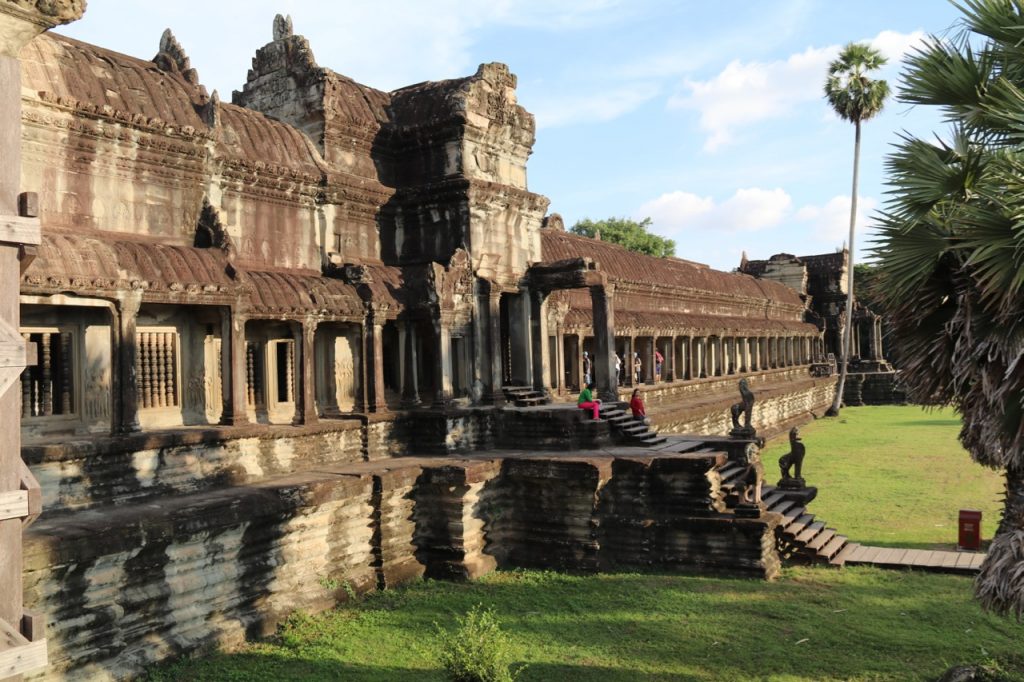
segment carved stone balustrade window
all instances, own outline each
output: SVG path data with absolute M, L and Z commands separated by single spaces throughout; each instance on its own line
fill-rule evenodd
M 179 378 L 179 339 L 176 331 L 167 329 L 139 329 L 136 335 L 137 352 L 136 357 L 136 385 L 140 409 L 176 408 L 180 405 Z
M 49 330 L 23 333 L 24 340 L 35 346 L 37 362 L 35 366 L 26 368 L 21 375 L 22 404 L 22 418 L 65 416 L 74 415 L 76 411 L 76 385 L 75 336 L 67 331 Z

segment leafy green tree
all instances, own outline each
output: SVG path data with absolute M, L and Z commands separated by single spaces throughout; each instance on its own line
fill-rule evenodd
M 849 255 L 847 283 L 846 321 L 843 329 L 840 376 L 835 397 L 828 413 L 833 416 L 838 414 L 846 381 L 852 334 L 852 317 L 854 297 L 854 245 L 858 192 L 859 161 L 861 141 L 861 123 L 872 118 L 880 112 L 889 93 L 888 83 L 883 80 L 873 80 L 868 74 L 882 67 L 887 61 L 878 51 L 865 44 L 850 43 L 845 46 L 837 59 L 830 63 L 824 89 L 825 97 L 838 115 L 843 119 L 855 123 L 855 137 L 848 247 Z
M 652 223 L 651 218 L 647 217 L 640 221 L 614 217 L 603 220 L 595 221 L 586 218 L 574 224 L 570 229 L 571 233 L 592 238 L 600 235 L 601 240 L 617 244 L 633 251 L 657 257 L 666 257 L 675 255 L 675 244 L 673 240 L 649 233 Z
M 960 441 L 978 463 L 1006 471 L 1006 494 L 1001 521 L 974 589 L 983 606 L 1000 613 L 1024 617 L 1024 295 L 1024 49 L 1024 7 L 1018 0 L 963 0 L 959 5 L 965 16 L 963 33 L 950 39 L 933 38 L 906 60 L 902 102 L 940 107 L 953 128 L 943 139 L 928 141 L 906 136 L 887 161 L 890 190 L 875 251 L 879 264 L 879 296 L 889 312 L 894 352 L 910 397 L 929 405 L 953 404 L 963 416 Z

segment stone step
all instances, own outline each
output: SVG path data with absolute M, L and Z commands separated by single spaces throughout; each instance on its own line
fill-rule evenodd
M 782 499 L 770 506 L 768 510 L 773 512 L 782 514 L 795 505 L 793 501 Z
M 798 519 L 806 513 L 806 508 L 800 505 L 796 505 L 783 512 L 783 530 L 784 530 L 797 519 Z
M 767 492 L 762 488 L 762 501 L 766 508 L 771 508 L 775 504 L 784 499 L 783 494 L 773 491 Z

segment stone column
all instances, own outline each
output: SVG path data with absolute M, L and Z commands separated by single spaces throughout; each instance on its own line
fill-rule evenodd
M 554 364 L 555 362 L 556 380 L 556 388 L 558 396 L 564 396 L 566 393 L 565 368 L 564 343 L 564 330 L 562 324 L 558 324 L 556 328 L 556 342 Z
M 529 291 L 530 302 L 532 383 L 533 389 L 547 393 L 548 379 L 550 375 L 550 364 L 548 348 L 547 327 L 546 315 L 544 313 L 544 304 L 547 294 L 536 290 Z
M 632 335 L 627 338 L 627 344 L 626 355 L 623 362 L 624 366 L 623 368 L 627 379 L 626 384 L 630 387 L 635 387 L 636 383 L 637 383 L 634 378 L 634 353 L 638 351 L 635 350 L 635 336 Z
M 451 375 L 452 375 L 450 326 L 451 320 L 447 319 L 448 313 L 441 313 L 440 318 L 434 321 L 434 329 L 437 342 L 437 356 L 434 367 L 435 377 L 435 394 L 433 404 L 433 408 L 446 408 L 451 401 L 452 391 Z
M 365 356 L 370 365 L 367 373 L 368 387 L 368 412 L 387 412 L 383 366 L 384 362 L 383 353 L 383 325 L 385 321 L 381 311 L 371 310 L 367 324 L 368 342 Z
M 223 409 L 220 423 L 224 425 L 238 425 L 247 423 L 247 390 L 245 318 L 229 307 L 224 307 L 221 313 L 221 364 Z
M 119 330 L 120 346 L 117 354 L 121 380 L 120 385 L 121 419 L 119 431 L 123 433 L 137 432 L 141 429 L 138 416 L 137 359 L 138 353 L 136 333 L 137 318 L 141 303 L 141 291 L 129 291 L 119 302 Z
M 505 401 L 502 389 L 503 379 L 503 366 L 502 361 L 503 351 L 501 335 L 501 310 L 500 305 L 501 291 L 491 282 L 488 298 L 489 341 L 491 366 L 488 402 L 497 406 L 503 405 Z
M 595 339 L 593 365 L 598 396 L 602 401 L 613 402 L 618 400 L 617 386 L 615 384 L 613 286 L 609 284 L 590 286 L 592 304 L 594 335 Z
M 401 328 L 403 333 L 402 340 L 402 354 L 403 358 L 402 365 L 402 406 L 408 408 L 420 405 L 420 399 L 418 389 L 418 375 L 417 371 L 418 361 L 417 356 L 415 323 L 411 320 L 405 320 Z
M 530 296 L 528 289 L 521 289 L 519 294 L 510 299 L 512 311 L 509 328 L 512 351 L 512 382 L 525 386 L 531 385 L 533 380 L 532 357 L 532 333 Z
M 294 356 L 293 367 L 293 376 L 295 412 L 292 422 L 293 425 L 313 424 L 318 421 L 315 402 L 315 382 L 313 349 L 317 322 L 310 317 L 302 322 L 293 322 L 291 326 Z
M 665 357 L 666 367 L 663 373 L 663 377 L 670 381 L 674 381 L 677 379 L 676 372 L 676 338 L 674 335 L 669 337 L 669 346 Z

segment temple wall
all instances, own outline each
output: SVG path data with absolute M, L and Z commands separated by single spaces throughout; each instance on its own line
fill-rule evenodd
M 756 396 L 752 421 L 760 436 L 769 438 L 823 414 L 829 407 L 835 394 L 837 377 L 819 378 L 807 378 L 759 388 L 753 382 L 751 387 Z M 655 398 L 647 411 L 658 430 L 663 433 L 703 434 L 707 435 L 727 433 L 732 427 L 729 407 L 740 400 L 735 388 L 735 380 L 727 382 L 733 390 L 696 396 L 693 400 L 663 403 Z
M 190 243 L 201 208 L 207 170 L 206 140 L 192 132 L 139 127 L 100 115 L 84 116 L 71 101 L 62 107 L 60 103 L 27 98 L 23 115 L 23 144 L 22 186 L 38 187 L 41 220 L 45 227 L 82 228 L 162 237 L 173 242 Z
M 294 610 L 319 611 L 364 591 L 397 585 L 419 577 L 472 578 L 504 565 L 587 571 L 643 567 L 686 572 L 706 569 L 770 578 L 779 572 L 774 545 L 775 514 L 748 521 L 722 511 L 718 470 L 726 461 L 724 452 L 611 459 L 411 459 L 327 466 L 250 485 L 163 499 L 159 502 L 76 512 L 71 525 L 60 515 L 43 518 L 27 535 L 24 582 L 27 606 L 47 613 L 51 667 L 39 679 L 97 680 L 130 678 L 154 662 L 195 650 L 236 645 L 248 637 L 267 635 Z M 627 552 L 639 531 L 648 537 L 643 551 Z M 636 488 L 667 494 L 636 498 Z
M 362 460 L 362 433 L 357 420 L 343 420 L 297 431 L 289 427 L 240 427 L 215 431 L 184 431 L 38 445 L 25 444 L 22 455 L 40 482 L 45 509 L 51 513 L 130 503 L 201 491 L 221 486 L 247 485 L 269 477 L 317 467 Z

